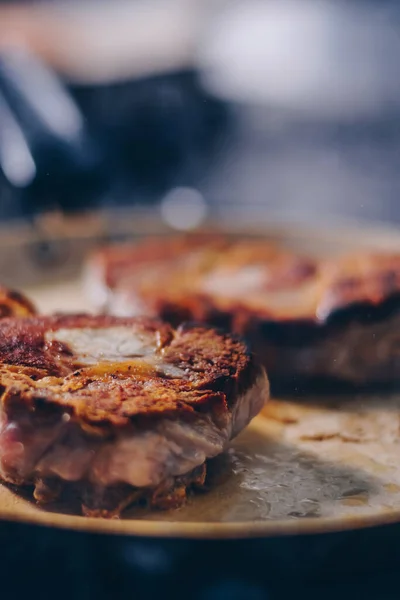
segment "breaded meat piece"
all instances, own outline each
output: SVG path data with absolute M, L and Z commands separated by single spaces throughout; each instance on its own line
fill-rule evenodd
M 155 507 L 177 506 L 185 500 L 187 488 L 204 484 L 206 460 L 219 454 L 261 409 L 268 396 L 268 382 L 264 369 L 257 365 L 242 340 L 203 325 L 182 325 L 177 329 L 152 318 L 123 318 L 104 316 L 71 315 L 0 320 L 0 385 L 1 391 L 0 478 L 16 486 L 33 486 L 35 498 L 42 503 L 71 493 L 80 498 L 83 514 L 115 518 L 126 505 L 145 500 Z
M 209 244 L 206 239 L 191 239 L 190 236 L 142 243 L 131 247 L 102 249 L 88 261 L 87 272 L 108 300 L 103 307 L 110 313 L 129 315 L 140 313 L 160 317 L 175 325 L 184 320 L 197 320 L 214 326 L 228 328 L 244 337 L 265 365 L 273 388 L 297 391 L 321 382 L 324 386 L 338 383 L 362 388 L 370 385 L 391 386 L 399 382 L 400 362 L 398 350 L 400 317 L 400 254 L 362 252 L 330 259 L 303 256 L 261 239 L 238 239 L 212 236 Z M 123 268 L 116 268 L 115 254 L 125 254 L 126 260 Z M 179 243 L 186 249 L 177 251 Z

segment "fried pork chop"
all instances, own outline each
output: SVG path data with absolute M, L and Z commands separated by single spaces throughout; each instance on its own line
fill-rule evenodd
M 272 385 L 294 391 L 316 383 L 344 383 L 362 387 L 370 384 L 389 385 L 399 382 L 400 360 L 398 351 L 400 336 L 400 255 L 364 253 L 332 259 L 317 259 L 299 255 L 262 240 L 212 237 L 209 244 L 204 237 L 185 237 L 101 250 L 89 259 L 86 280 L 92 292 L 101 290 L 101 309 L 116 314 L 130 315 L 140 313 L 159 316 L 175 325 L 183 320 L 194 320 L 228 328 L 245 337 L 267 368 Z
M 261 409 L 268 396 L 268 382 L 264 369 L 258 366 L 242 341 L 206 326 L 185 324 L 176 329 L 158 320 L 149 318 L 122 318 L 107 316 L 70 315 L 53 317 L 11 318 L 0 321 L 0 385 L 1 391 L 0 476 L 2 480 L 16 486 L 33 486 L 35 499 L 40 502 L 52 501 L 62 495 L 73 493 L 80 498 L 83 513 L 90 516 L 115 517 L 132 502 L 145 501 L 156 507 L 177 506 L 185 500 L 187 488 L 204 484 L 206 460 L 222 452 L 230 440 L 240 432 Z

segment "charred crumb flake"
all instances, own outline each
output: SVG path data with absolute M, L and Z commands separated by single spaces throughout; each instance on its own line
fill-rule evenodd
M 21 317 L 34 315 L 36 311 L 31 301 L 18 291 L 8 289 L 0 286 L 0 318 L 16 316 Z

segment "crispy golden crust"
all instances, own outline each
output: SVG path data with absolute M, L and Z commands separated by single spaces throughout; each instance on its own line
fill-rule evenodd
M 229 243 L 227 239 L 221 236 L 203 234 L 191 235 L 182 235 L 160 241 L 159 237 L 147 238 L 145 243 L 139 244 L 125 244 L 101 248 L 91 254 L 88 260 L 90 267 L 98 270 L 106 285 L 111 289 L 118 287 L 122 277 L 125 281 L 130 278 L 136 279 L 136 269 L 150 265 L 153 269 L 158 265 L 164 267 L 172 262 L 172 266 L 186 262 L 188 257 L 200 249 L 199 262 L 199 268 L 207 261 L 207 256 L 223 249 Z M 140 275 L 145 278 L 145 269 Z
M 19 317 L 34 315 L 36 311 L 32 303 L 24 295 L 19 292 L 0 286 L 0 318 L 10 317 L 14 316 Z
M 400 294 L 400 255 L 392 254 L 362 253 L 333 259 L 315 259 L 295 254 L 271 243 L 254 239 L 238 241 L 224 237 L 211 236 L 209 244 L 206 237 L 183 236 L 164 240 L 145 242 L 139 245 L 104 249 L 90 260 L 102 265 L 102 284 L 112 292 L 111 311 L 114 299 L 122 299 L 129 313 L 129 303 L 136 307 L 140 303 L 148 313 L 176 322 L 188 319 L 207 321 L 217 313 L 236 322 L 252 319 L 282 322 L 299 320 L 318 323 L 327 321 L 338 312 L 363 304 L 375 307 Z M 161 265 L 159 270 L 152 270 L 152 264 Z
M 237 339 L 204 326 L 187 325 L 175 330 L 155 319 L 76 315 L 75 316 L 37 317 L 18 319 L 5 319 L 0 322 L 0 384 L 3 390 L 2 401 L 3 409 L 10 419 L 22 411 L 35 411 L 35 418 L 45 419 L 54 412 L 66 411 L 80 421 L 88 430 L 113 426 L 129 426 L 133 420 L 145 428 L 148 418 L 179 414 L 188 419 L 197 412 L 210 411 L 215 421 L 223 420 L 228 410 L 227 395 L 232 403 L 261 370 L 255 364 L 244 343 Z M 122 362 L 82 365 L 68 345 L 55 341 L 47 342 L 49 333 L 67 329 L 92 330 L 114 327 L 125 328 L 135 336 L 145 334 L 154 346 L 157 361 L 153 364 L 132 358 Z
M 0 364 L 34 368 L 44 371 L 43 375 L 61 376 L 65 373 L 75 370 L 73 357 L 66 347 L 56 342 L 50 343 L 46 341 L 46 333 L 60 329 L 81 328 L 87 327 L 97 329 L 115 326 L 131 326 L 136 332 L 151 333 L 158 348 L 162 348 L 173 337 L 173 331 L 169 326 L 156 319 L 138 318 L 132 319 L 128 318 L 124 319 L 106 315 L 100 316 L 93 316 L 82 314 L 73 314 L 75 315 L 40 316 L 21 319 L 8 318 L 0 321 Z

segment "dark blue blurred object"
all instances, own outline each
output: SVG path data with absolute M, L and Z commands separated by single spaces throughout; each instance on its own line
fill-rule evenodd
M 88 198 L 89 204 L 94 192 L 100 193 L 100 175 L 104 173 L 105 155 L 95 138 L 88 133 L 84 117 L 72 97 L 59 79 L 44 65 L 31 55 L 23 52 L 11 52 L 0 57 L 0 106 L 2 119 L 1 125 L 3 136 L 0 157 L 0 166 L 11 187 L 24 190 L 21 208 L 25 214 L 33 213 L 36 208 L 42 209 L 51 206 L 68 206 L 70 201 L 68 191 L 75 186 L 91 192 Z M 32 193 L 37 196 L 32 199 Z
M 13 145 L 5 137 L 0 152 L 0 162 L 3 172 L 0 182 L 0 216 L 27 216 L 53 208 L 69 211 L 121 204 L 150 203 L 155 201 L 172 186 L 193 186 L 202 176 L 212 155 L 213 144 L 226 123 L 226 109 L 220 102 L 208 98 L 201 90 L 193 73 L 183 73 L 141 81 L 120 83 L 109 86 L 67 88 L 50 70 L 30 55 L 13 53 L 0 57 L 0 127 L 11 132 L 19 153 L 16 160 L 10 154 Z M 17 173 L 7 167 L 14 160 Z M 20 185 L 18 178 L 18 163 L 20 168 Z

